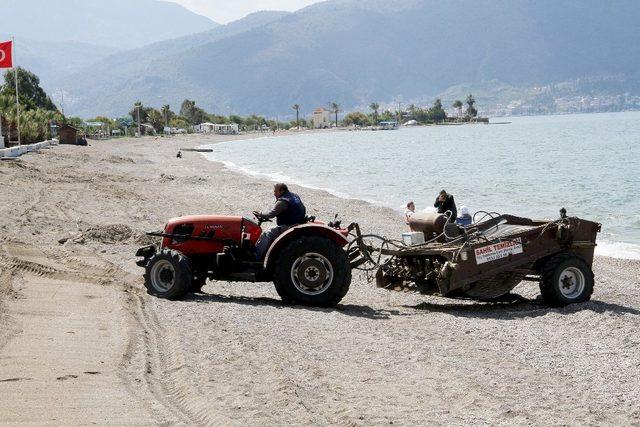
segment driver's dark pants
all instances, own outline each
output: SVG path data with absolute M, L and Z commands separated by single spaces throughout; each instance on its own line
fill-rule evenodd
M 259 261 L 263 260 L 269 248 L 273 242 L 279 236 L 291 226 L 284 225 L 282 226 L 277 226 L 266 231 L 262 233 L 256 244 L 256 259 Z

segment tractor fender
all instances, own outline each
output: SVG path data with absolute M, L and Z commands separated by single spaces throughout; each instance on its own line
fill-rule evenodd
M 290 228 L 283 233 L 273 242 L 268 250 L 264 259 L 263 266 L 265 270 L 269 270 L 273 265 L 280 251 L 290 242 L 302 236 L 318 236 L 325 237 L 333 241 L 342 247 L 348 244 L 349 240 L 342 234 L 335 229 L 324 225 L 308 223 Z

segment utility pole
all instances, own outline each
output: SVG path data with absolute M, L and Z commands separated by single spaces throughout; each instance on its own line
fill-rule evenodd
M 21 144 L 20 125 L 20 109 L 19 104 L 18 81 L 18 69 L 15 52 L 16 51 L 15 46 L 15 40 L 13 36 L 12 39 L 13 56 L 12 60 L 14 61 L 15 81 L 16 101 L 16 116 L 17 122 L 18 142 L 18 146 L 22 145 Z
M 61 90 L 61 110 L 63 117 L 64 115 L 64 91 Z
M 137 114 L 138 132 L 138 137 L 141 137 L 141 131 L 140 114 L 140 105 L 136 105 Z

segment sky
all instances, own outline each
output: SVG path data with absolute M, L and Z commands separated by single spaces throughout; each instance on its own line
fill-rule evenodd
M 294 11 L 322 0 L 170 0 L 183 6 L 197 13 L 208 17 L 216 22 L 224 24 L 241 18 L 253 12 L 264 10 L 275 10 Z

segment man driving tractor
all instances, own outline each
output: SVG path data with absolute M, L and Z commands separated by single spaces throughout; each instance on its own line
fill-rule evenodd
M 296 225 L 304 223 L 306 216 L 306 209 L 300 198 L 297 194 L 290 192 L 286 184 L 282 183 L 278 183 L 274 185 L 274 190 L 273 194 L 276 199 L 276 203 L 273 209 L 267 213 L 261 213 L 255 210 L 253 213 L 258 219 L 262 221 L 271 219 L 275 217 L 277 226 L 269 230 L 262 233 L 256 244 L 256 260 L 262 260 L 271 244 L 276 238 L 289 228 Z

